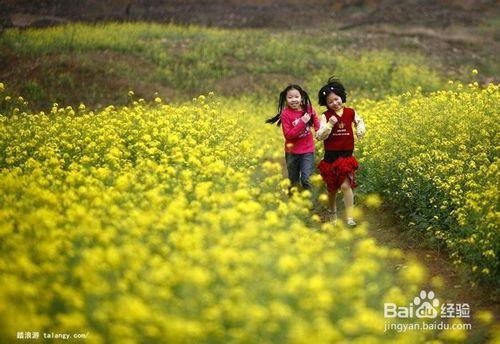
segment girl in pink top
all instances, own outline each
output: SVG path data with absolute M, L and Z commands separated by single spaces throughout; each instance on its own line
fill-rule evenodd
M 319 122 L 308 95 L 300 86 L 292 84 L 286 87 L 280 94 L 278 105 L 278 111 L 277 115 L 267 120 L 266 123 L 277 123 L 278 127 L 281 123 L 285 140 L 285 159 L 289 177 L 292 187 L 301 185 L 305 189 L 311 189 L 311 184 L 309 179 L 314 169 L 314 142 L 311 129 L 319 130 Z

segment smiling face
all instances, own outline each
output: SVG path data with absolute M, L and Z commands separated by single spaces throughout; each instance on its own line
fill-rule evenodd
M 301 109 L 302 96 L 301 95 L 299 91 L 295 89 L 291 89 L 287 91 L 286 98 L 286 103 L 288 107 L 294 110 L 298 110 Z
M 332 92 L 331 94 L 330 92 L 326 98 L 326 104 L 329 109 L 338 110 L 340 110 L 342 107 L 343 102 L 342 101 L 341 97 Z

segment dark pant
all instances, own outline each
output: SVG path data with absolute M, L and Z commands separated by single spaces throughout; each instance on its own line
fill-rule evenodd
M 289 178 L 292 186 L 295 186 L 301 184 L 304 189 L 311 189 L 310 176 L 312 175 L 314 168 L 314 153 L 295 154 L 291 153 L 285 153 L 285 157 L 288 173 Z
M 349 157 L 353 155 L 353 150 L 342 150 L 340 151 L 325 151 L 324 158 L 325 162 L 330 163 L 334 162 L 336 160 L 340 157 L 345 157 L 343 158 Z

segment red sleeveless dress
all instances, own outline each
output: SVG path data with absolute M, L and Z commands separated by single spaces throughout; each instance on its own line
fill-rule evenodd
M 348 178 L 351 188 L 355 188 L 357 186 L 355 182 L 355 172 L 359 166 L 358 162 L 352 154 L 354 147 L 354 134 L 352 129 L 355 113 L 353 109 L 349 108 L 344 108 L 342 116 L 338 116 L 333 110 L 329 110 L 324 113 L 327 121 L 334 115 L 338 120 L 327 139 L 324 140 L 325 157 L 317 166 L 323 179 L 327 186 L 328 192 L 332 192 L 340 187 L 344 180 Z

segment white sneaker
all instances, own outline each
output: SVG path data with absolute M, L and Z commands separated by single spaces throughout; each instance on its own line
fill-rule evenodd
M 357 224 L 354 220 L 353 218 L 347 218 L 347 225 L 353 227 L 357 225 Z

